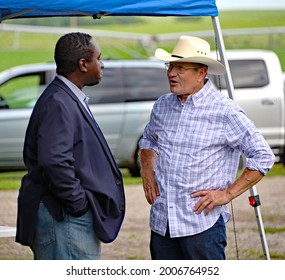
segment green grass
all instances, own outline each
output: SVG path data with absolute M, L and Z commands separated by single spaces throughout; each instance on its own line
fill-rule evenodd
M 21 183 L 21 179 L 25 173 L 25 171 L 17 171 L 13 172 L 1 172 L 0 175 L 0 190 L 15 190 L 19 189 Z
M 21 184 L 21 180 L 24 175 L 27 171 L 12 171 L 10 172 L 0 172 L 0 191 L 3 190 L 18 190 Z M 121 169 L 121 171 L 123 175 L 124 184 L 125 186 L 142 184 L 141 183 L 142 181 L 141 177 L 132 177 L 127 169 Z
M 124 185 L 137 185 L 142 183 L 142 181 L 141 177 L 132 177 L 131 174 L 130 174 L 128 169 L 121 169 L 121 170 L 123 177 Z
M 232 29 L 239 28 L 248 28 L 265 27 L 284 26 L 284 10 L 247 10 L 245 11 L 225 11 L 219 13 L 219 20 L 222 28 Z
M 130 24 L 117 24 L 117 23 L 105 25 L 96 25 L 96 19 L 94 22 L 94 29 L 119 31 L 124 32 L 131 32 L 149 34 L 159 34 L 194 31 L 205 30 L 213 30 L 211 17 L 141 17 L 142 21 L 135 22 Z M 219 13 L 219 20 L 222 29 L 248 28 L 265 27 L 284 26 L 284 10 L 274 10 L 270 11 L 264 10 L 252 11 L 223 11 Z M 108 19 L 106 18 L 101 18 L 102 23 Z
M 42 62 L 53 61 L 53 50 L 38 50 L 30 49 L 10 50 L 6 49 L 2 50 L 0 48 L 0 54 L 1 60 L 0 67 L 0 71 L 7 69 L 11 67 L 24 64 L 28 64 Z
M 274 164 L 273 168 L 270 170 L 266 176 L 266 177 L 270 177 L 279 176 L 277 175 L 281 176 L 285 176 L 285 167 L 284 165 L 280 163 L 275 163 L 277 164 Z
M 45 19 L 21 19 L 5 21 L 3 23 L 55 26 L 61 26 L 66 27 L 70 25 L 74 26 L 78 25 L 82 27 L 90 29 L 109 30 L 125 32 L 131 32 L 149 34 L 174 33 L 179 32 L 184 32 L 202 30 L 212 30 L 212 22 L 211 17 L 168 17 L 124 16 L 108 16 L 94 21 L 92 17 L 76 18 L 69 19 L 67 18 L 53 18 L 52 23 L 49 18 Z M 237 10 L 233 11 L 219 11 L 219 19 L 222 28 L 244 28 L 259 27 L 284 26 L 284 10 Z M 35 34 L 34 36 L 40 36 Z
M 58 34 L 42 34 L 22 33 L 6 32 L 0 31 L 0 41 L 1 39 L 0 54 L 1 60 L 0 67 L 0 71 L 11 67 L 17 65 L 37 62 L 52 61 L 54 46 L 59 36 Z M 178 33 L 207 30 L 213 30 L 212 22 L 210 17 L 140 17 L 140 21 L 134 21 L 131 23 L 119 24 L 112 20 L 110 24 L 101 24 L 110 21 L 110 17 L 100 19 L 100 21 L 91 19 L 92 26 L 80 26 L 83 28 L 103 30 L 108 30 L 124 32 L 131 32 L 149 34 Z M 224 11 L 220 12 L 219 17 L 220 24 L 222 29 L 250 28 L 281 26 L 285 26 L 284 15 L 284 10 L 270 11 L 261 10 L 257 11 Z M 270 49 L 276 52 L 280 59 L 283 68 L 285 71 L 285 36 L 281 34 L 275 35 L 230 36 L 232 37 L 224 36 L 224 41 L 226 49 L 240 48 L 253 48 Z M 136 54 L 140 54 L 139 58 L 146 57 L 153 54 L 153 45 L 145 49 L 142 47 L 141 42 L 118 40 L 95 37 L 100 46 L 103 58 L 138 58 Z M 169 43 L 159 43 L 159 47 L 163 47 L 169 49 L 173 47 L 173 42 Z M 213 48 L 214 38 L 208 38 Z M 135 50 L 134 54 L 129 50 Z M 3 23 L 9 23 L 9 20 Z
M 284 260 L 285 258 L 285 254 L 281 254 L 273 252 L 270 252 L 270 256 L 271 260 Z
M 285 232 L 285 227 L 281 228 L 276 228 L 266 227 L 264 229 L 266 234 L 267 233 L 274 234 L 276 233 Z
M 25 171 L 16 171 L 12 172 L 0 172 L 0 190 L 17 190 L 20 186 L 22 177 L 27 172 Z M 142 183 L 142 181 L 141 177 L 132 177 L 127 169 L 121 169 L 121 170 L 123 177 L 124 185 L 126 186 L 137 185 Z M 280 176 L 285 176 L 285 168 L 283 164 L 275 164 L 272 169 L 268 172 L 267 177 Z

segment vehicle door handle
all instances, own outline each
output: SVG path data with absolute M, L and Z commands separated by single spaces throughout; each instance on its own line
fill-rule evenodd
M 265 98 L 261 100 L 261 104 L 263 105 L 267 105 L 265 106 L 270 105 L 275 105 L 276 103 L 276 101 L 272 99 L 269 99 Z

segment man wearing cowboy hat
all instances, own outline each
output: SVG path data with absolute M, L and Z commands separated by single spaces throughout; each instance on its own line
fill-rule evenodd
M 150 217 L 151 236 L 150 247 L 152 259 L 225 259 L 226 235 L 225 223 L 229 220 L 230 214 L 226 204 L 256 184 L 271 169 L 275 158 L 269 146 L 242 109 L 229 98 L 218 91 L 207 78 L 207 74 L 221 75 L 225 73 L 225 69 L 223 65 L 210 57 L 210 45 L 205 41 L 199 38 L 188 36 L 180 36 L 171 54 L 162 49 L 157 49 L 155 53 L 156 58 L 166 62 L 168 80 L 171 92 L 162 96 L 155 102 L 151 115 L 150 120 L 145 129 L 143 137 L 140 142 L 141 173 L 146 199 L 152 205 Z M 248 159 L 244 170 L 240 177 L 236 179 L 237 170 L 241 153 Z

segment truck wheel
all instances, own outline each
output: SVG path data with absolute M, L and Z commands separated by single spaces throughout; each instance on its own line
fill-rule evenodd
M 140 165 L 138 160 L 139 156 L 139 147 L 137 146 L 134 156 L 134 163 L 130 166 L 129 170 L 133 178 L 134 177 L 140 177 Z

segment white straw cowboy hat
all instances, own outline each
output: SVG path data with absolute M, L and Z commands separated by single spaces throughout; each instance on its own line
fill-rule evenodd
M 187 62 L 200 63 L 208 66 L 208 73 L 211 74 L 218 75 L 225 74 L 225 67 L 221 63 L 214 59 L 210 58 L 210 46 L 208 42 L 202 39 L 196 37 L 188 36 L 180 36 L 171 54 L 164 50 L 160 48 L 156 49 L 155 53 L 155 57 L 160 60 L 168 62 Z

